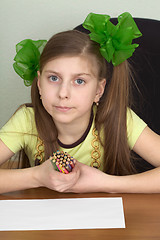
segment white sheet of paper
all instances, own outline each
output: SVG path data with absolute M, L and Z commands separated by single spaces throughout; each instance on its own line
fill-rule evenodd
M 78 229 L 87 229 L 110 228 L 125 228 L 125 224 L 123 208 L 122 198 L 116 197 L 118 198 L 89 198 L 55 199 L 50 199 L 18 200 L 0 200 L 0 231 L 21 230 L 55 230 Z

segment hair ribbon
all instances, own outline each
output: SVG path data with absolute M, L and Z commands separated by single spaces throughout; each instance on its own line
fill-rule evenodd
M 14 62 L 13 67 L 15 71 L 24 81 L 25 86 L 29 86 L 32 85 L 33 79 L 37 76 L 37 72 L 39 68 L 39 64 L 40 56 L 46 43 L 47 43 L 47 40 L 42 40 L 34 41 L 30 39 L 25 39 L 16 45 L 16 53 L 17 53 L 14 59 L 15 63 Z
M 112 24 L 110 21 L 110 16 L 108 15 L 90 13 L 85 20 L 82 26 L 91 32 L 89 35 L 91 40 L 92 40 L 100 44 L 100 51 L 102 55 L 108 62 L 112 62 L 113 65 L 116 66 L 120 64 L 130 57 L 131 57 L 136 48 L 140 45 L 138 44 L 132 44 L 132 40 L 142 36 L 142 35 L 130 13 L 126 12 L 125 12 L 118 17 L 118 21 L 117 25 Z

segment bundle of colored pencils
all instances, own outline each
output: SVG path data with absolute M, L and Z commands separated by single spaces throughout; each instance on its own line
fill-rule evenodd
M 61 151 L 57 150 L 57 152 L 55 152 L 54 151 L 53 156 L 52 156 L 48 159 L 50 159 L 55 170 L 56 170 L 63 173 L 68 174 L 70 172 L 71 172 L 75 165 L 75 159 L 72 157 L 66 152 Z

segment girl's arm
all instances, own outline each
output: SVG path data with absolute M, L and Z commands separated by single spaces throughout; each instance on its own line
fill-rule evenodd
M 19 190 L 36 187 L 37 186 L 37 182 L 36 181 L 33 177 L 33 173 L 32 169 L 0 169 L 0 193 Z M 12 157 L 14 154 L 0 139 L 0 165 L 2 164 Z
M 135 144 L 133 148 L 133 152 L 134 151 L 140 156 L 147 161 L 152 164 L 152 165 L 157 167 L 160 166 L 160 136 L 154 132 L 148 127 L 146 127 L 141 134 Z
M 160 167 L 157 168 L 146 172 L 132 175 L 124 176 L 118 176 L 110 175 L 100 171 L 100 170 L 87 166 L 81 163 L 77 163 L 78 166 L 79 164 L 80 172 L 80 176 L 78 180 L 74 186 L 69 189 L 66 190 L 66 192 L 74 192 L 78 193 L 93 192 L 98 192 L 119 193 L 160 193 Z
M 77 167 L 76 166 L 74 170 L 72 173 L 68 174 L 63 174 L 58 172 L 54 170 L 50 160 L 46 160 L 42 165 L 34 167 L 22 169 L 0 169 L 0 193 L 4 193 L 14 191 L 32 188 L 40 187 L 42 186 L 47 187 L 53 190 L 61 191 L 65 191 L 67 189 L 72 187 L 76 182 L 79 177 L 79 171 Z M 6 161 L 15 154 L 0 140 L 0 164 L 4 163 Z
M 0 138 L 0 165 L 7 161 L 9 159 L 15 154 L 10 150 L 9 149 L 2 141 Z
M 78 162 L 81 174 L 80 177 L 75 186 L 70 190 L 74 192 L 104 192 L 127 193 L 160 193 L 160 136 L 155 133 L 150 129 L 146 127 L 141 134 L 136 143 L 133 149 L 139 155 L 144 159 L 153 165 L 157 167 L 153 170 L 147 171 L 143 173 L 125 176 L 114 176 L 106 174 L 98 170 L 84 165 Z
M 124 192 L 145 193 L 160 193 L 160 136 L 152 131 L 149 127 L 146 127 L 141 134 L 135 144 L 133 148 L 133 149 L 137 154 L 157 168 L 153 170 L 147 171 L 143 173 L 129 176 L 116 178 L 115 183 L 116 185 L 117 183 L 117 189 L 115 186 L 115 191 L 120 192 Z

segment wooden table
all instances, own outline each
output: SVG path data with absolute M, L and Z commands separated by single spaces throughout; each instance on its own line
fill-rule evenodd
M 60 193 L 44 188 L 40 188 L 36 189 L 33 189 L 11 193 L 3 194 L 0 195 L 0 200 L 11 199 L 15 200 L 18 199 L 54 199 L 63 198 L 100 197 L 122 197 L 123 200 L 125 217 L 126 227 L 125 229 L 103 229 L 81 230 L 70 230 L 36 231 L 10 231 L 0 232 L 0 239 L 7 240 L 49 240 L 47 239 L 56 240 L 83 240 L 87 239 L 98 240 L 104 239 L 111 240 L 145 240 L 160 239 L 160 194 L 117 194 L 95 193 L 79 194 L 67 193 Z

